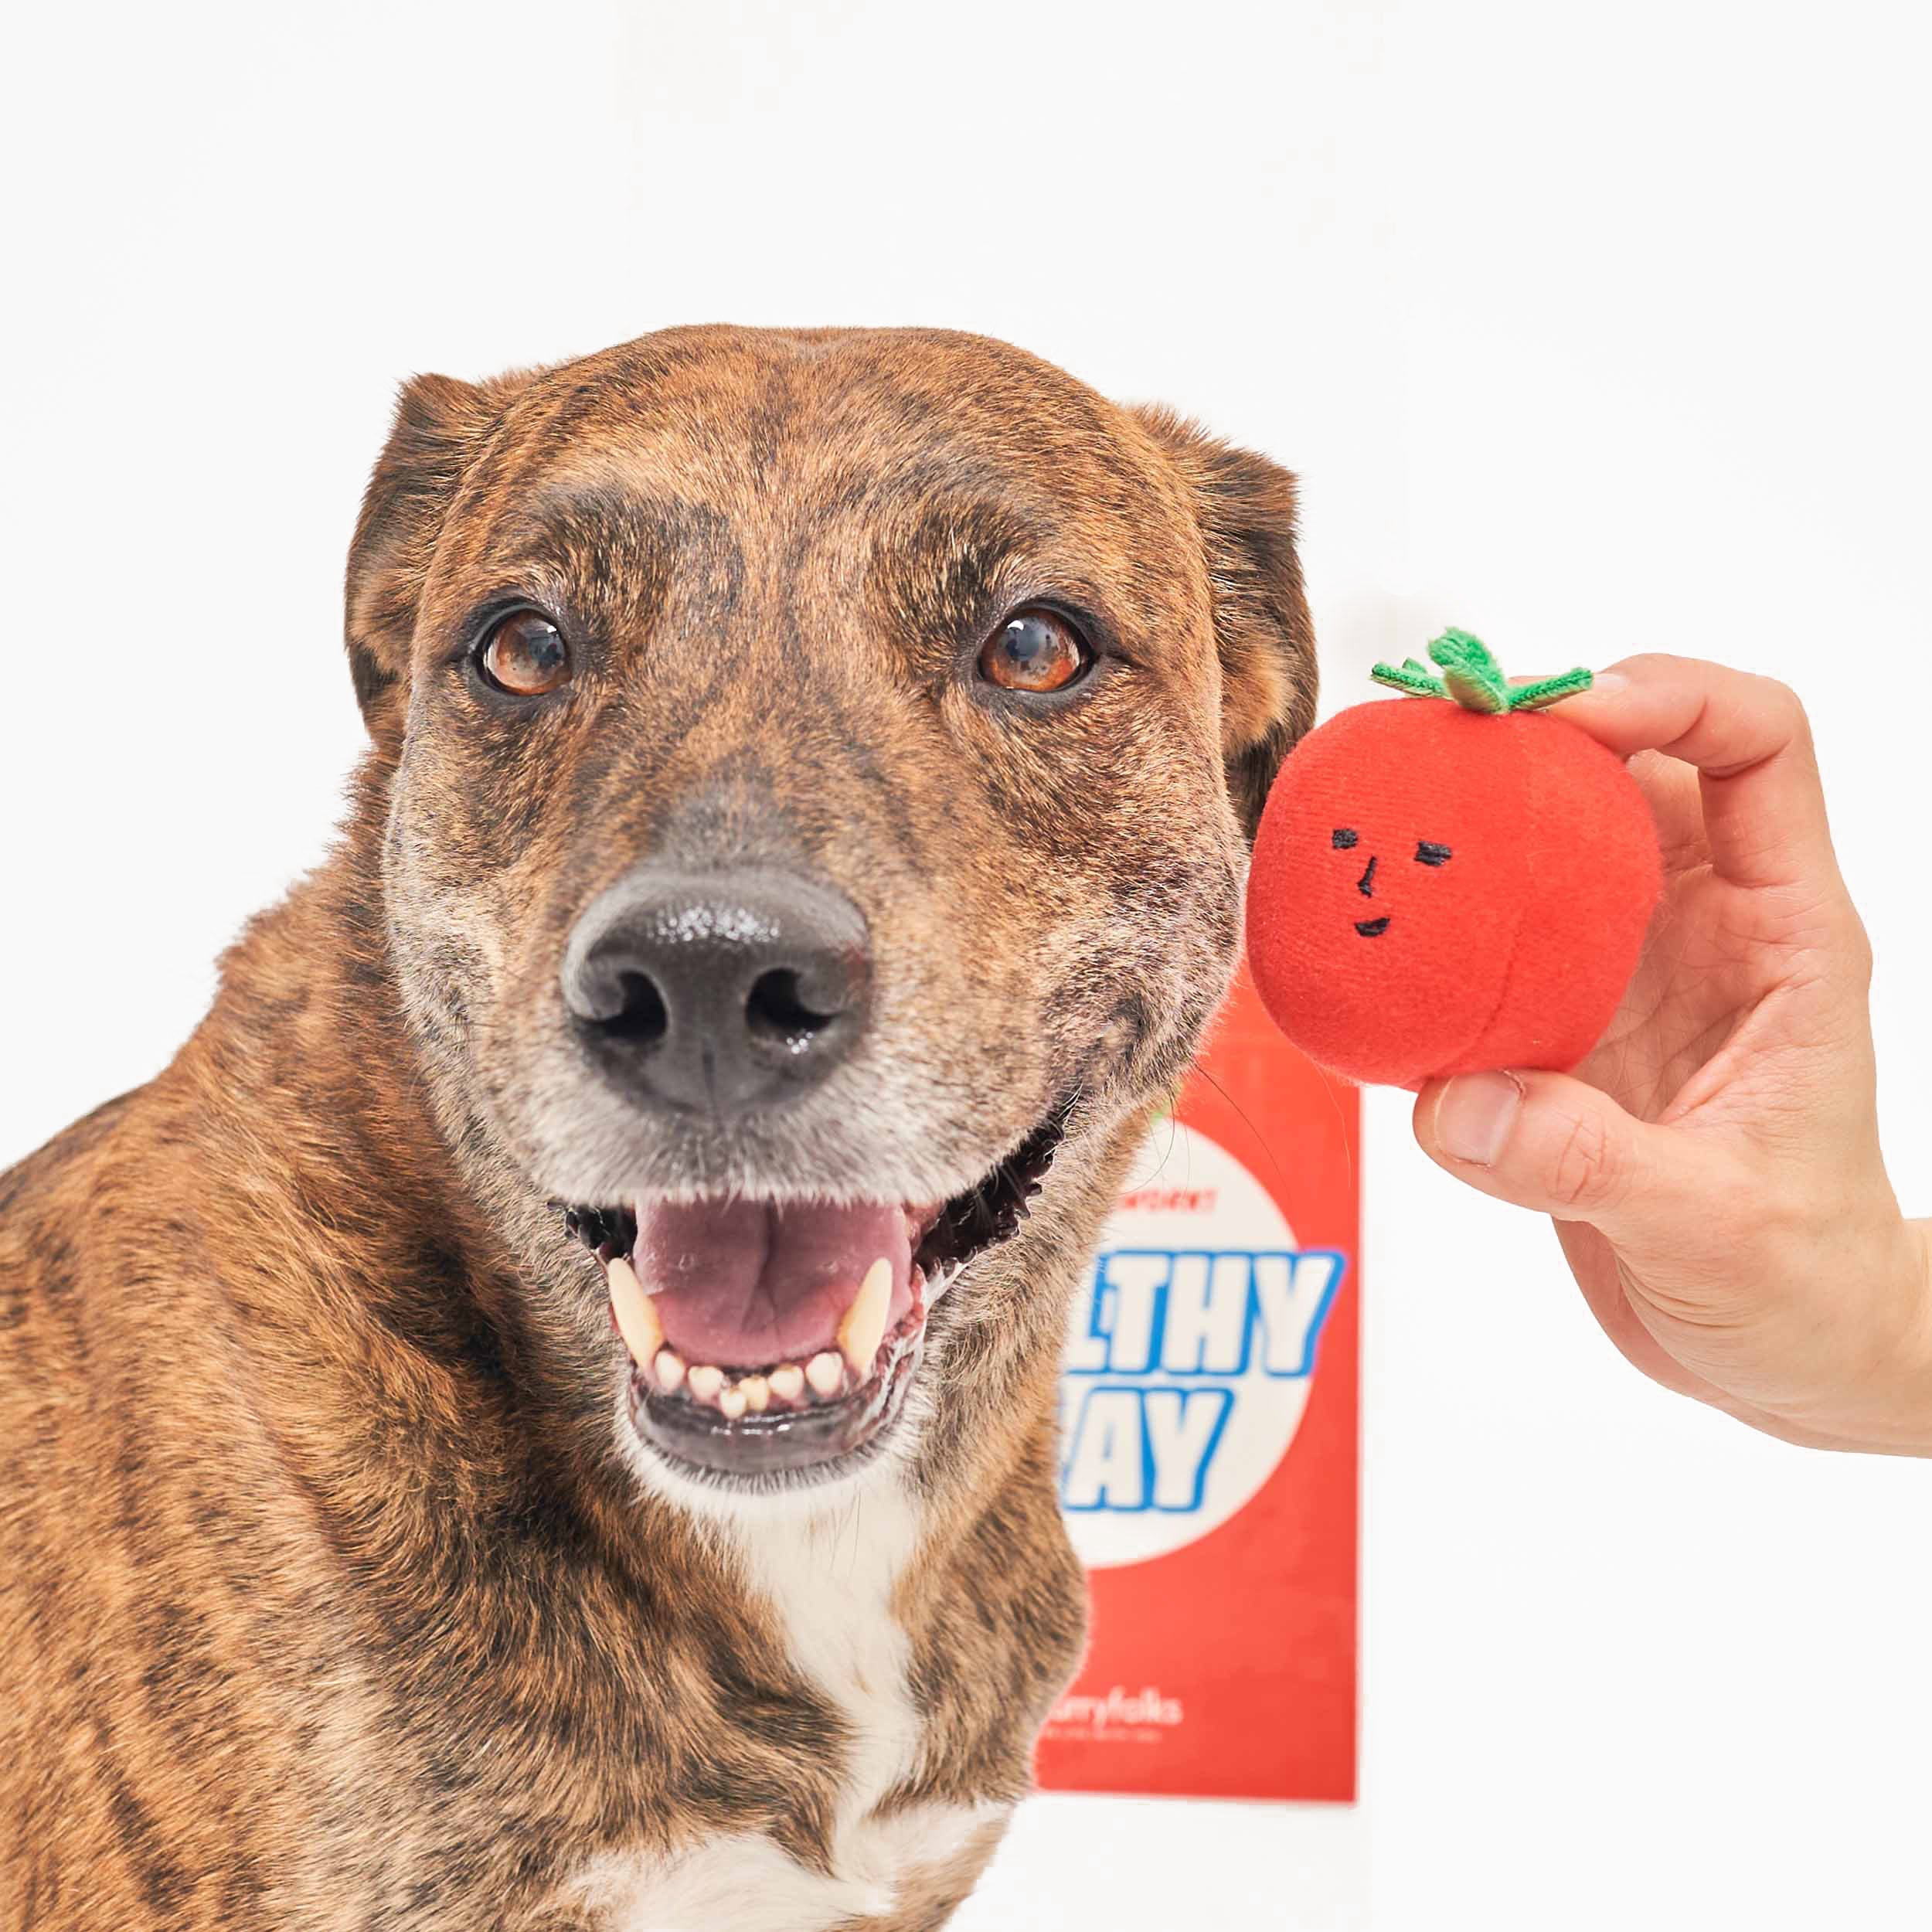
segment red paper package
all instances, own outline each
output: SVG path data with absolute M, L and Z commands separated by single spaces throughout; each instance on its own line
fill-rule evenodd
M 1037 1774 L 1045 1788 L 1247 1798 L 1352 1800 L 1356 1755 L 1359 1093 L 1291 1048 L 1267 1018 L 1244 972 L 1172 1118 L 1158 1123 L 1106 1230 L 1085 1296 L 1076 1308 L 1062 1388 L 1062 1503 L 1092 1590 L 1090 1648 L 1080 1675 L 1056 1707 L 1038 1746 Z

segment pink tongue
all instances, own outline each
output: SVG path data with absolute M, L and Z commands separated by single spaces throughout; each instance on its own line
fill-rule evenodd
M 819 1203 L 784 1204 L 732 1199 L 685 1204 L 640 1203 L 634 1266 L 655 1304 L 668 1343 L 689 1363 L 747 1369 L 808 1359 L 816 1352 L 836 1347 L 837 1329 L 868 1270 L 883 1255 L 892 1264 L 893 1287 L 886 1325 L 889 1333 L 911 1308 L 910 1243 L 902 1208 L 889 1203 L 844 1207 Z

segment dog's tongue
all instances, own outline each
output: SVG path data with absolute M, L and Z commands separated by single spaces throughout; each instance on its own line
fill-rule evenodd
M 689 1204 L 639 1202 L 634 1265 L 645 1292 L 651 1294 L 666 1342 L 687 1362 L 732 1368 L 801 1362 L 838 1345 L 840 1326 L 868 1274 L 882 1258 L 890 1264 L 892 1284 L 883 1325 L 889 1333 L 912 1307 L 910 1245 L 904 1211 L 893 1203 L 851 1206 L 722 1199 Z

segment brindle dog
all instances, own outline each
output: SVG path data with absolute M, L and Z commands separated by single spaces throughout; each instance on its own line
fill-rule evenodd
M 1034 1734 L 1080 1650 L 1083 1589 L 1056 1508 L 1054 1390 L 1064 1315 L 1128 1162 L 1189 1063 L 1236 959 L 1247 844 L 1271 774 L 1310 718 L 1315 683 L 1287 474 L 1155 410 L 1125 410 L 1012 348 L 946 332 L 697 329 L 485 383 L 412 382 L 368 492 L 347 571 L 347 646 L 371 741 L 334 854 L 230 952 L 212 1013 L 161 1077 L 87 1117 L 0 1181 L 0 1922 L 38 1928 L 675 1927 L 690 1932 L 937 1927 L 970 1889 L 1027 1784 Z

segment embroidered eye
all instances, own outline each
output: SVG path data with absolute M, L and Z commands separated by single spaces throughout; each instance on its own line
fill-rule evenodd
M 1009 617 L 982 648 L 978 662 L 980 672 L 988 681 L 1005 689 L 1048 694 L 1065 689 L 1082 677 L 1094 662 L 1094 652 L 1070 621 L 1049 608 L 1032 605 Z
M 1451 849 L 1444 845 L 1425 841 L 1419 842 L 1415 855 L 1417 862 L 1434 867 L 1438 867 L 1447 862 L 1453 855 Z
M 562 686 L 572 675 L 568 646 L 556 624 L 538 611 L 523 608 L 509 614 L 493 624 L 477 653 L 475 662 L 485 681 L 498 690 L 519 697 L 541 696 Z
M 1335 828 L 1332 834 L 1332 846 L 1336 849 L 1348 849 L 1354 848 L 1357 845 L 1359 835 L 1355 830 L 1350 828 Z

